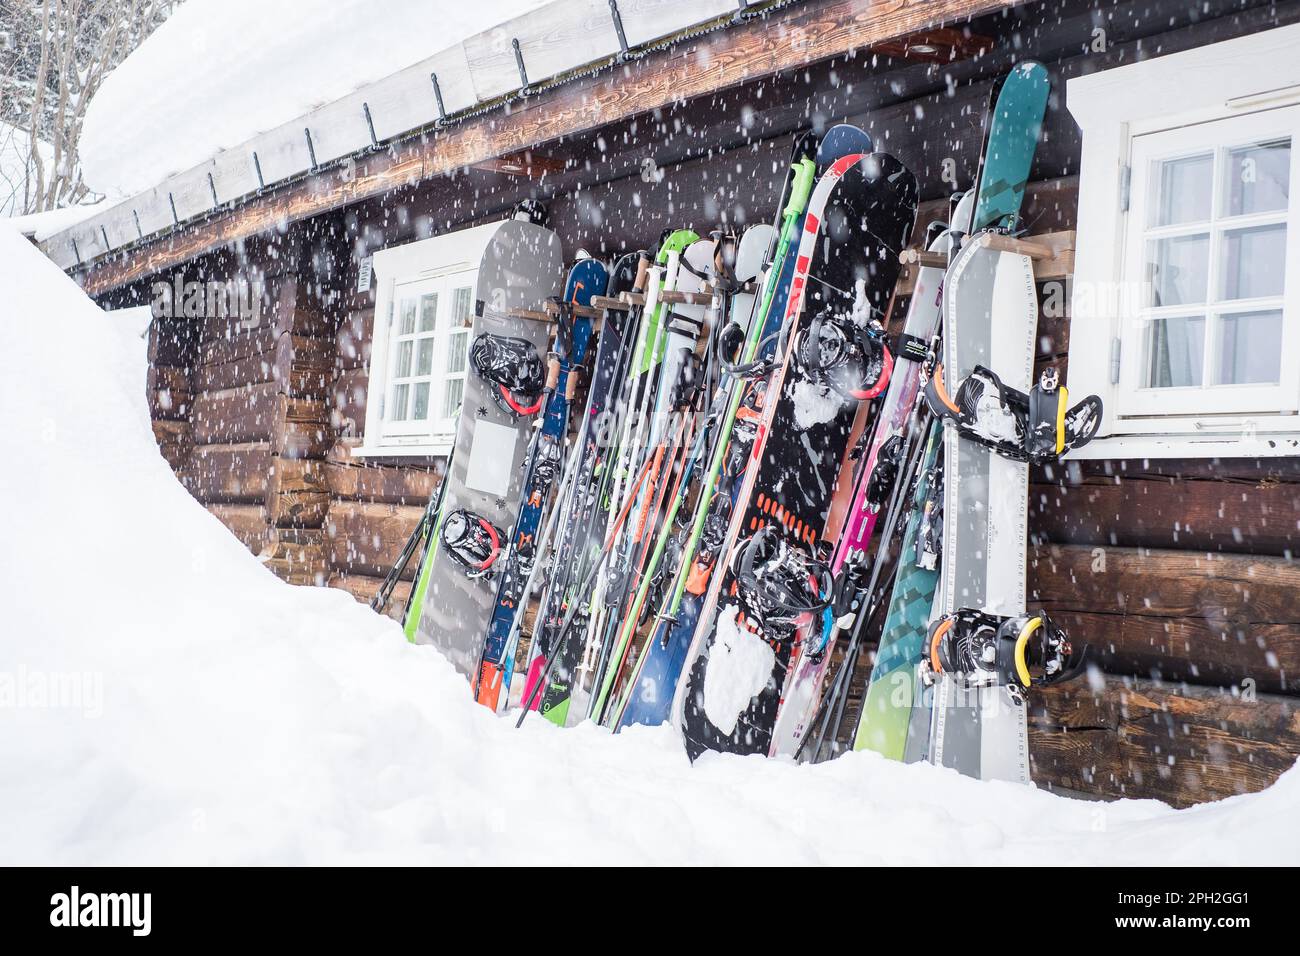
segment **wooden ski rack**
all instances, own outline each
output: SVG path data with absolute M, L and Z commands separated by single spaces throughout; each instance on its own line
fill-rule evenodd
M 1032 236 L 1020 239 L 1000 234 L 987 232 L 967 237 L 965 242 L 975 242 L 986 248 L 1023 255 L 1032 260 L 1036 281 L 1067 278 L 1073 274 L 1076 233 L 1073 229 Z M 900 252 L 900 261 L 903 266 L 896 289 L 896 295 L 910 295 L 914 289 L 918 268 L 947 268 L 947 259 L 945 255 L 913 247 Z
M 560 311 L 560 306 L 548 300 L 544 305 L 542 310 L 520 309 L 511 309 L 509 314 L 514 317 L 546 322 L 553 321 Z M 598 319 L 602 316 L 602 309 L 598 306 L 571 304 L 570 309 L 575 316 Z

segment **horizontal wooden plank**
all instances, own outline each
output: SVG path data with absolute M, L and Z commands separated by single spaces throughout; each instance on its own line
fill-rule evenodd
M 1260 483 L 1255 485 L 1180 478 L 1142 478 L 1134 479 L 1076 478 L 1069 463 L 1036 472 L 1038 478 L 1031 483 L 1029 521 L 1032 535 L 1039 541 L 1067 544 L 1164 548 L 1281 556 L 1292 553 L 1300 526 L 1300 487 L 1294 484 Z
M 329 564 L 333 571 L 351 574 L 362 574 L 383 577 L 393 567 L 411 533 L 417 526 L 424 512 L 424 507 L 389 504 L 379 504 L 335 499 L 331 504 L 326 525 L 330 545 Z M 406 578 L 414 577 L 414 564 L 407 567 Z
M 318 528 L 324 524 L 328 513 L 330 500 L 324 462 L 306 458 L 277 457 L 273 463 L 266 492 L 266 503 L 269 521 L 278 528 Z
M 380 577 L 352 574 L 332 573 L 328 580 L 329 586 L 345 590 L 360 602 L 368 605 L 382 585 L 384 579 Z M 385 615 L 400 622 L 413 585 L 408 581 L 398 581 L 393 590 L 389 601 L 384 611 Z
M 1105 670 L 1118 674 L 1211 685 L 1248 686 L 1270 692 L 1300 693 L 1300 563 L 1280 558 L 1174 551 L 1049 545 L 1032 549 L 1028 571 L 1030 601 L 1045 608 L 1078 639 L 1091 644 Z
M 376 503 L 423 506 L 437 490 L 441 480 L 442 468 L 383 465 L 361 460 L 348 461 L 328 460 L 325 464 L 325 475 L 330 493 L 333 497 Z
M 203 506 L 215 516 L 254 554 L 260 554 L 273 540 L 272 530 L 268 522 L 264 505 L 217 503 L 210 503 Z
M 203 362 L 195 372 L 194 379 L 197 390 L 221 390 L 246 385 L 273 382 L 280 386 L 282 393 L 296 397 L 324 399 L 327 395 L 329 382 L 334 378 L 333 341 L 273 332 L 274 341 L 270 348 L 224 362 Z M 228 343 L 231 351 L 246 351 L 254 343 L 236 338 L 207 344 L 204 357 L 216 357 L 226 351 L 221 345 Z
M 1300 750 L 1300 711 L 1294 698 L 1257 694 L 1250 700 L 1219 689 L 1108 677 L 1103 681 L 1080 680 L 1034 694 L 1031 705 L 1029 742 L 1033 780 L 1041 786 L 1108 797 L 1153 797 L 1181 807 L 1264 789 L 1293 765 Z
M 180 470 L 178 476 L 190 493 L 203 502 L 251 503 L 264 504 L 275 463 L 275 457 L 269 441 L 258 442 L 198 445 L 185 467 Z

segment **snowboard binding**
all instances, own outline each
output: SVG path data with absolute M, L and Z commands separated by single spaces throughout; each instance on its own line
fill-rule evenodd
M 874 399 L 887 387 L 893 366 L 893 358 L 884 342 L 884 330 L 877 321 L 856 322 L 850 317 L 822 311 L 812 319 L 799 344 L 798 357 L 800 365 L 814 383 L 829 387 L 845 397 L 860 401 Z
M 544 203 L 535 199 L 524 199 L 515 204 L 511 213 L 511 219 L 530 223 L 542 227 L 546 227 L 548 223 L 548 212 Z
M 775 366 L 771 358 L 757 358 L 749 362 L 736 361 L 743 351 L 746 335 L 745 328 L 733 319 L 724 326 L 718 338 L 719 364 L 728 375 L 741 379 L 755 379 L 766 375 Z M 762 355 L 764 344 L 774 338 L 775 334 L 760 342 L 757 354 Z
M 884 441 L 877 454 L 876 460 L 868 481 L 865 499 L 865 506 L 870 513 L 877 515 L 888 500 L 897 480 L 904 446 L 903 435 L 894 434 Z
M 441 538 L 451 557 L 466 569 L 470 578 L 491 577 L 497 560 L 500 555 L 502 532 L 486 519 L 474 512 L 461 508 L 449 513 L 442 523 Z
M 1095 437 L 1101 425 L 1102 403 L 1098 396 L 1089 396 L 1072 407 L 1068 406 L 1068 390 L 1059 383 L 1059 370 L 1049 367 L 1028 394 L 1007 386 L 991 369 L 977 365 L 951 398 L 944 380 L 944 367 L 937 364 L 926 385 L 925 394 L 927 404 L 935 415 L 954 423 L 960 434 L 980 443 L 1009 459 L 1037 464 L 1055 461 L 1067 452 L 1085 445 Z
M 766 631 L 775 631 L 771 636 L 783 639 L 792 637 L 798 628 L 830 605 L 833 597 L 833 579 L 829 566 L 790 542 L 772 526 L 764 526 L 738 548 L 736 559 L 736 575 L 738 596 L 747 615 Z
M 1076 677 L 1086 666 L 1090 649 L 1088 645 L 1074 646 L 1063 629 L 1054 623 L 1045 612 L 1009 617 L 967 608 L 941 617 L 931 624 L 928 635 L 928 680 L 941 673 L 966 675 L 968 682 L 975 686 L 1008 686 L 1019 692 L 1029 688 L 1058 684 Z
M 476 337 L 470 348 L 470 364 L 481 378 L 496 386 L 490 393 L 497 406 L 515 419 L 536 415 L 540 412 L 544 403 L 545 373 L 543 362 L 532 343 L 523 339 L 483 332 Z

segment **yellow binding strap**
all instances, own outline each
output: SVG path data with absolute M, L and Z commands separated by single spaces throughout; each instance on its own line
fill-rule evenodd
M 1029 641 L 1036 631 L 1042 627 L 1043 622 L 1041 617 L 1035 616 L 1030 619 L 1021 630 L 1017 638 L 1015 648 L 1015 662 L 1017 675 L 1025 688 L 1032 686 L 1032 679 L 1026 659 L 1026 649 Z

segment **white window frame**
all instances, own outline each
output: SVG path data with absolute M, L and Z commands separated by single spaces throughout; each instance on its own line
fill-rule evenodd
M 1079 188 L 1078 237 L 1072 290 L 1068 383 L 1074 396 L 1098 393 L 1106 407 L 1100 437 L 1070 456 L 1077 458 L 1266 457 L 1300 454 L 1300 199 L 1292 198 L 1288 214 L 1287 273 L 1283 296 L 1283 357 L 1280 383 L 1269 386 L 1221 385 L 1210 388 L 1148 389 L 1141 380 L 1147 354 L 1133 281 L 1141 276 L 1149 179 L 1153 160 L 1178 153 L 1202 152 L 1263 137 L 1282 126 L 1300 127 L 1300 27 L 1284 27 L 1073 79 L 1067 86 L 1068 107 L 1084 132 Z M 1292 189 L 1300 182 L 1300 135 L 1292 134 Z M 1206 351 L 1214 350 L 1207 327 Z
M 410 438 L 430 438 L 435 445 L 450 444 L 454 439 L 460 405 L 452 409 L 442 409 L 446 384 L 453 379 L 466 381 L 468 366 L 452 374 L 447 369 L 452 338 L 460 338 L 467 353 L 473 314 L 473 291 L 476 275 L 475 271 L 461 271 L 438 276 L 395 281 L 392 303 L 387 315 L 389 344 L 382 390 L 370 393 L 379 400 L 380 441 L 385 444 Z M 429 392 L 425 417 L 392 420 L 388 417 L 394 407 L 399 378 L 413 391 L 421 384 L 428 384 Z M 421 331 L 423 299 L 429 295 L 436 296 L 434 322 L 431 330 Z M 413 332 L 405 333 L 402 328 L 401 305 L 413 299 L 417 302 Z M 402 345 L 408 341 L 412 344 L 412 367 L 407 376 L 398 376 L 396 367 L 402 356 Z M 422 376 L 418 369 L 420 347 L 423 341 L 431 342 L 430 371 Z M 457 317 L 458 291 L 469 290 L 469 309 Z M 407 394 L 408 410 L 414 402 L 414 394 Z
M 450 454 L 456 436 L 457 416 L 397 422 L 384 420 L 392 398 L 392 370 L 396 358 L 398 305 L 404 295 L 438 290 L 440 315 L 450 315 L 456 288 L 469 287 L 469 323 L 477 307 L 478 269 L 485 246 L 492 239 L 497 223 L 380 250 L 373 255 L 375 308 L 370 357 L 365 427 L 362 444 L 350 453 L 357 458 L 445 457 Z M 437 337 L 434 353 L 429 410 L 431 415 L 437 413 L 446 379 L 438 371 L 445 368 L 448 347 L 444 336 Z M 466 347 L 472 332 L 466 332 Z

